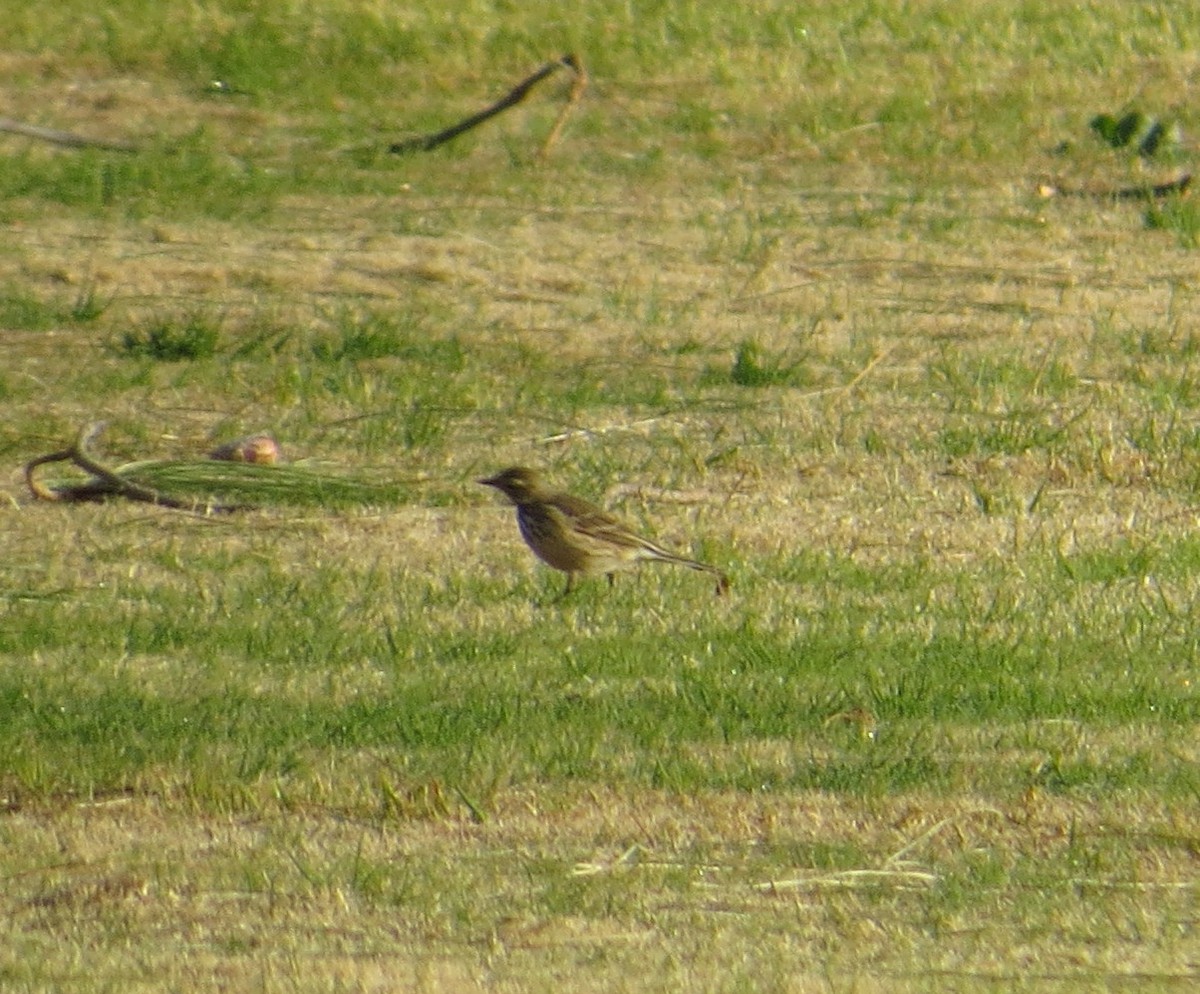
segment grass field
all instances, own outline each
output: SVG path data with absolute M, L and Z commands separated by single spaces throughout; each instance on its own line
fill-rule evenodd
M 135 152 L 69 147 L 0 132 L 0 375 L 3 538 L 0 542 L 0 990 L 958 992 L 1192 989 L 1200 970 L 1200 341 L 1199 214 L 1189 197 L 1111 197 L 1191 170 L 1200 14 L 1180 4 L 876 3 L 460 3 L 422 12 L 364 0 L 282 3 L 0 2 L 0 86 L 9 119 L 138 146 Z M 232 437 L 269 429 L 293 466 L 372 482 L 378 500 L 288 503 L 212 517 L 125 502 L 74 505 L 31 501 L 21 467 L 100 419 L 105 460 L 194 459 Z M 673 546 L 730 570 L 732 592 L 718 599 L 707 577 L 652 566 L 556 600 L 563 581 L 528 555 L 508 508 L 475 480 L 511 464 L 530 464 Z M 391 155 L 391 143 L 460 121 L 567 51 L 586 66 L 589 84 L 556 143 L 539 156 L 573 83 L 563 70 L 516 107 L 434 152 Z M 1089 122 L 1135 110 L 1179 129 L 1151 155 L 1101 141 Z

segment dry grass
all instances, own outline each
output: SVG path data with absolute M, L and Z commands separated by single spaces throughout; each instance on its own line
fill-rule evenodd
M 6 900 L 5 976 L 16 983 L 53 934 L 89 961 L 87 968 L 62 965 L 59 982 L 70 987 L 83 980 L 81 970 L 111 972 L 117 963 L 95 962 L 118 932 L 138 951 L 133 987 L 187 986 L 461 990 L 500 985 L 540 991 L 569 971 L 586 990 L 708 990 L 717 975 L 724 990 L 762 982 L 787 990 L 919 990 L 932 981 L 974 991 L 1071 975 L 1081 981 L 1181 983 L 1197 966 L 1187 937 L 1195 896 L 1194 849 L 1178 843 L 1197 834 L 1196 820 L 1137 801 L 1098 806 L 1031 797 L 1005 810 L 918 796 L 858 803 L 828 795 L 686 797 L 643 791 L 526 789 L 507 792 L 485 825 L 438 811 L 445 798 L 396 822 L 357 818 L 326 810 L 281 811 L 250 818 L 197 817 L 137 796 L 7 814 L 6 837 L 31 869 L 10 872 Z M 1129 884 L 1114 884 L 1072 852 L 1103 849 L 1111 837 L 1127 838 L 1130 817 L 1141 826 Z M 996 884 L 962 903 L 945 899 L 958 878 L 983 862 L 993 866 Z M 1091 942 L 1100 903 L 1124 940 L 1099 949 Z M 807 861 L 818 853 L 841 854 L 836 867 L 815 870 Z M 786 851 L 798 853 L 804 864 L 789 868 Z M 1012 904 L 1024 907 L 1028 917 L 1012 918 Z

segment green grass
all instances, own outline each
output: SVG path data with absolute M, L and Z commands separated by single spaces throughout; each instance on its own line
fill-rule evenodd
M 166 362 L 186 360 L 207 359 L 216 354 L 220 335 L 219 323 L 202 314 L 191 314 L 178 319 L 172 318 L 160 318 L 138 331 L 125 332 L 119 346 L 120 351 L 131 357 L 141 357 Z
M 1146 210 L 1145 221 L 1147 228 L 1151 230 L 1165 230 L 1175 235 L 1181 248 L 1194 249 L 1200 246 L 1200 215 L 1193 204 L 1178 198 L 1161 206 L 1153 205 Z
M 1084 193 L 1168 180 L 1189 168 L 1187 90 L 1200 19 L 1187 9 L 1121 4 L 634 5 L 456 4 L 413 11 L 368 4 L 59 4 L 45 11 L 1 0 L 6 116 L 139 145 L 137 153 L 68 149 L 5 134 L 0 260 L 0 453 L 9 465 L 0 582 L 0 874 L 5 929 L 0 988 L 20 990 L 237 989 L 550 989 L 711 991 L 1184 989 L 1194 973 L 1197 743 L 1198 468 L 1193 219 L 1187 202 L 1037 195 L 1040 185 Z M 732 591 L 716 598 L 706 577 L 654 565 L 558 600 L 563 581 L 527 554 L 508 508 L 474 480 L 514 463 L 540 466 L 555 483 L 602 503 L 666 544 L 730 570 Z M 182 486 L 271 494 L 262 511 L 209 517 L 144 506 L 30 503 L 18 468 L 104 419 L 103 460 Z M 430 154 L 389 155 L 390 143 L 459 121 L 566 51 L 579 54 L 591 83 L 548 155 L 538 155 L 571 85 L 561 72 L 497 119 Z M 1108 145 L 1088 124 L 1134 105 L 1180 124 L 1184 140 L 1150 157 Z M 219 443 L 262 429 L 278 437 L 288 464 L 273 471 L 198 462 Z

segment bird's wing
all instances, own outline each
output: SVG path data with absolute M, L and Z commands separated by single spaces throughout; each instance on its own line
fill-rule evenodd
M 678 564 L 715 575 L 718 579 L 717 593 L 722 594 L 730 587 L 726 573 L 716 567 L 672 552 L 633 532 L 619 519 L 583 499 L 567 494 L 558 494 L 545 502 L 555 513 L 561 515 L 579 536 L 593 539 L 613 547 L 635 550 L 633 559 L 655 559 Z
M 632 548 L 653 548 L 652 544 L 637 535 L 617 518 L 584 499 L 567 494 L 553 496 L 548 503 L 566 517 L 573 530 L 585 536 L 593 537 L 617 546 Z

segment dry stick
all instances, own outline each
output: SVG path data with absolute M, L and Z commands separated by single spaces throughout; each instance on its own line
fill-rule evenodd
M 1046 184 L 1041 187 L 1042 195 L 1048 197 L 1059 196 L 1083 197 L 1101 200 L 1136 200 L 1162 198 L 1177 194 L 1184 195 L 1190 187 L 1192 179 L 1191 173 L 1186 173 L 1173 180 L 1157 184 L 1131 186 L 1109 189 L 1075 189 L 1065 188 L 1052 184 Z
M 33 459 L 27 463 L 24 470 L 26 483 L 35 499 L 54 502 L 59 501 L 92 499 L 88 496 L 84 496 L 82 492 L 86 487 L 74 487 L 64 491 L 48 488 L 36 479 L 34 472 L 35 468 L 44 464 L 72 459 L 73 455 L 73 448 L 56 452 Z
M 579 73 L 579 62 L 573 54 L 568 54 L 559 59 L 546 64 L 511 90 L 504 98 L 457 124 L 431 135 L 409 139 L 392 144 L 389 149 L 390 153 L 404 154 L 415 151 L 429 151 L 455 138 L 505 110 L 523 101 L 534 86 L 563 66 L 570 68 Z
M 175 509 L 196 511 L 202 506 L 196 502 L 180 500 L 133 483 L 98 461 L 87 452 L 88 447 L 105 427 L 103 421 L 84 426 L 70 448 L 33 459 L 25 467 L 25 480 L 35 498 L 48 501 L 71 502 L 99 501 L 113 495 Z M 33 470 L 42 464 L 69 460 L 93 476 L 93 480 L 78 485 L 55 489 L 47 488 L 36 479 Z M 204 505 L 208 512 L 226 512 L 238 509 L 236 506 Z
M 110 488 L 112 492 L 136 501 L 158 503 L 171 498 L 164 498 L 152 490 L 133 484 L 96 460 L 88 454 L 87 448 L 106 426 L 103 422 L 97 422 L 82 429 L 71 451 L 71 457 L 79 467 L 88 472 Z
M 665 417 L 649 417 L 638 421 L 596 428 L 573 428 L 548 436 L 534 440 L 536 444 L 549 444 L 567 441 L 576 438 L 593 438 L 602 436 L 612 432 L 618 432 L 631 431 L 664 422 Z
M 1138 199 L 1162 197 L 1185 193 L 1190 186 L 1192 178 L 1191 174 L 1184 174 L 1175 180 L 1146 187 L 1129 187 L 1117 189 L 1109 195 L 1115 199 Z
M 84 426 L 70 448 L 31 460 L 25 467 L 25 480 L 36 498 L 51 501 L 81 501 L 100 500 L 110 496 L 124 496 L 131 500 L 154 503 L 164 503 L 168 506 L 185 506 L 178 502 L 131 483 L 90 456 L 86 451 L 88 446 L 104 428 L 103 421 Z M 38 466 L 46 463 L 69 460 L 96 478 L 84 484 L 58 489 L 49 489 L 36 480 L 33 470 Z
M 931 886 L 939 881 L 938 875 L 929 871 L 894 869 L 863 869 L 838 871 L 827 874 L 812 874 L 789 879 L 771 880 L 750 885 L 755 891 L 773 893 L 788 890 L 827 888 L 839 887 L 848 889 L 890 882 L 899 887 L 917 885 Z
M 897 864 L 915 848 L 934 836 L 946 826 L 955 824 L 963 818 L 979 814 L 993 815 L 1000 819 L 1004 818 L 1003 813 L 994 808 L 982 806 L 944 818 L 927 830 L 911 840 L 898 850 L 890 855 L 884 862 L 884 867 L 891 867 Z
M 839 386 L 818 389 L 798 395 L 803 398 L 811 398 L 830 394 L 849 393 L 871 373 L 875 367 L 889 355 L 892 350 L 889 346 L 874 355 L 858 373 L 848 382 Z
M 588 84 L 588 76 L 578 57 L 572 54 L 568 54 L 561 59 L 562 64 L 572 69 L 575 75 L 572 87 L 567 99 L 538 154 L 540 159 L 546 158 L 551 148 L 557 141 L 564 126 L 566 119 L 580 101 Z
M 35 138 L 68 147 L 77 148 L 92 147 L 115 151 L 136 152 L 138 147 L 132 143 L 121 140 L 101 139 L 88 138 L 74 133 L 31 125 L 5 118 L 0 118 L 0 132 L 7 132 Z

